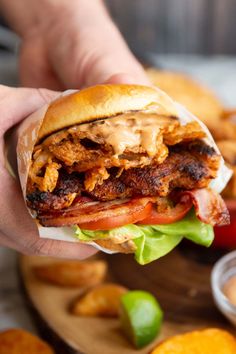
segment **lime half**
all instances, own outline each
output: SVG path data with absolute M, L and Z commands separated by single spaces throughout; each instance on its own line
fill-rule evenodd
M 160 330 L 161 325 L 163 316 L 163 313 L 161 308 L 155 297 L 151 294 L 145 291 L 135 290 L 137 291 L 130 291 L 125 294 L 121 297 L 121 309 L 120 316 L 122 328 L 129 340 L 134 344 L 136 348 L 140 348 L 148 344 L 156 337 Z

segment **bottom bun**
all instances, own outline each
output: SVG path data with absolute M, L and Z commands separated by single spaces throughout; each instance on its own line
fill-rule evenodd
M 131 240 L 121 243 L 120 244 L 116 243 L 111 239 L 100 239 L 93 242 L 95 243 L 101 247 L 103 248 L 114 252 L 125 253 L 125 254 L 134 253 L 136 249 L 136 247 L 133 241 Z
M 131 240 L 119 244 L 114 242 L 112 239 L 103 239 L 90 242 L 81 242 L 75 237 L 75 233 L 72 227 L 44 227 L 38 224 L 39 237 L 49 239 L 71 242 L 79 242 L 85 244 L 91 245 L 97 249 L 106 253 L 111 254 L 119 252 L 128 254 L 129 253 L 134 253 L 136 249 L 135 243 Z

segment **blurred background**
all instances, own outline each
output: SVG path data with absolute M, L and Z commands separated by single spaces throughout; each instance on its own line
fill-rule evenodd
M 203 109 L 206 113 L 206 102 L 210 102 L 207 106 L 214 107 L 207 110 L 208 115 L 212 116 L 211 112 L 219 111 L 219 117 L 223 109 L 221 103 L 225 108 L 236 107 L 236 24 L 235 20 L 236 8 L 236 0 L 105 0 L 113 18 L 135 55 L 146 65 L 170 71 L 186 73 L 209 87 L 220 100 L 220 104 L 210 97 L 205 98 L 205 92 L 199 93 L 204 99 Z M 16 324 L 29 329 L 33 326 L 29 318 L 23 316 L 24 304 L 17 283 L 17 276 L 15 272 L 16 264 L 16 259 L 13 251 L 0 249 L 0 273 L 1 277 L 0 300 L 0 316 L 6 316 L 2 326 L 12 326 Z M 17 53 L 19 49 L 20 42 L 17 36 L 8 29 L 6 24 L 1 20 L 0 35 L 0 83 L 15 86 L 19 85 L 17 73 Z M 182 84 L 181 79 L 173 78 L 170 85 L 176 84 L 176 89 L 180 90 L 176 82 L 180 79 L 182 94 L 185 100 L 190 91 L 195 95 L 192 101 L 199 109 L 201 101 L 196 99 L 195 87 L 192 91 L 192 84 Z M 236 181 L 235 183 L 235 196 L 236 194 Z
M 128 1 L 122 0 L 107 0 L 106 2 L 114 19 L 134 53 L 145 63 L 158 68 L 184 72 L 196 78 L 214 89 L 214 90 L 227 106 L 235 107 L 236 97 L 235 83 L 236 79 L 236 61 L 234 56 L 236 52 L 236 43 L 235 39 L 236 31 L 235 15 L 236 11 L 236 0 L 230 0 L 132 0 Z
M 200 54 L 208 55 L 219 54 L 236 54 L 236 48 L 235 34 L 236 30 L 235 25 L 236 0 L 134 0 L 106 0 L 112 15 L 133 51 L 142 56 L 149 53 Z
M 234 56 L 236 52 L 236 42 L 235 38 L 236 32 L 235 16 L 236 10 L 236 0 L 128 0 L 105 0 L 107 6 L 114 20 L 134 53 L 143 63 L 163 69 L 186 72 L 214 89 L 227 106 L 235 106 L 236 92 L 234 85 L 236 78 L 236 61 Z M 18 85 L 16 54 L 19 47 L 19 40 L 16 35 L 7 29 L 6 25 L 2 25 L 0 31 L 1 54 L 0 59 L 0 82 L 4 84 Z

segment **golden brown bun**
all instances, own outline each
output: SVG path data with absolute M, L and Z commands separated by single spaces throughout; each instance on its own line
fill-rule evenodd
M 157 89 L 145 86 L 131 85 L 97 85 L 71 94 L 62 96 L 50 104 L 50 105 L 46 113 L 38 135 L 38 141 L 46 136 L 64 128 L 74 125 L 89 122 L 97 119 L 109 117 L 128 111 L 145 110 L 151 106 L 156 105 L 155 110 L 158 114 L 176 116 L 177 114 L 175 107 L 171 99 L 163 92 Z

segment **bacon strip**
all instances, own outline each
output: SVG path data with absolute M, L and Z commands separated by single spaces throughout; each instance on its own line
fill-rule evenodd
M 55 226 L 53 227 L 66 226 L 87 223 L 100 220 L 104 218 L 112 218 L 123 215 L 131 214 L 139 211 L 145 207 L 149 202 L 154 203 L 158 202 L 158 198 L 153 198 L 149 197 L 143 198 L 136 198 L 127 200 L 118 200 L 106 202 L 95 202 L 87 198 L 82 198 L 80 197 L 76 203 L 66 209 L 49 211 L 43 211 L 39 212 L 38 216 L 43 226 Z M 218 225 L 220 226 L 230 224 L 230 217 L 226 206 L 220 195 L 211 189 L 204 188 L 202 189 L 198 189 L 181 192 L 177 197 L 177 199 L 185 197 L 190 198 L 195 208 L 197 217 L 203 222 L 213 226 Z
M 221 196 L 216 192 L 208 188 L 204 188 L 202 189 L 198 189 L 187 191 L 182 192 L 181 195 L 189 195 L 192 200 L 193 205 L 194 205 L 197 217 L 204 223 L 209 224 L 213 226 L 217 225 L 219 226 L 228 225 L 230 222 L 230 216 L 225 203 Z
M 52 212 L 41 212 L 38 216 L 42 225 L 50 227 L 69 226 L 79 224 L 87 223 L 109 217 L 112 218 L 123 215 L 132 214 L 141 210 L 150 202 L 154 202 L 155 198 L 136 198 L 138 199 L 126 200 L 121 200 L 110 202 L 91 202 L 79 203 L 76 205 L 63 210 L 56 210 Z

